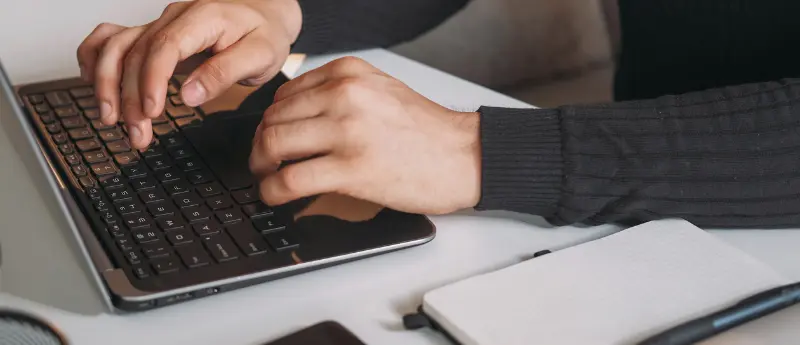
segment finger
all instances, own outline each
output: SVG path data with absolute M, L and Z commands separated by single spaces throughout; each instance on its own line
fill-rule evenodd
M 261 199 L 269 205 L 281 205 L 291 201 L 310 196 L 327 193 L 338 192 L 347 182 L 348 174 L 345 170 L 345 165 L 339 160 L 331 156 L 324 156 L 285 166 L 280 170 L 262 179 L 259 186 Z
M 285 99 L 299 93 L 319 86 L 330 80 L 350 77 L 354 77 L 370 73 L 383 73 L 362 59 L 354 57 L 344 57 L 330 62 L 314 70 L 308 72 L 292 80 L 287 82 L 276 91 L 275 98 L 275 102 Z
M 338 129 L 337 123 L 328 118 L 318 117 L 313 119 L 286 123 L 273 126 L 264 126 L 262 131 L 255 133 L 261 138 L 255 142 L 250 158 L 250 170 L 256 176 L 264 176 L 274 172 L 276 165 L 280 162 L 306 158 L 313 156 L 332 152 L 336 144 Z
M 237 12 L 236 22 L 231 22 L 224 13 L 231 7 L 225 4 L 213 3 L 204 3 L 187 9 L 185 13 L 166 26 L 155 35 L 147 58 L 144 64 L 140 88 L 145 104 L 150 104 L 152 108 L 145 107 L 148 116 L 154 117 L 159 115 L 164 103 L 168 79 L 174 72 L 179 62 L 210 48 L 215 52 L 220 52 L 235 44 L 257 26 L 257 22 Z M 263 54 L 263 47 L 255 47 L 251 39 L 233 59 L 234 61 L 214 59 L 213 64 L 209 64 L 209 59 L 202 67 L 207 79 L 220 78 L 219 84 L 224 83 L 229 72 L 226 68 L 236 67 L 233 76 L 244 73 L 248 74 L 261 65 L 257 54 Z M 205 95 L 218 92 L 222 86 L 195 84 L 191 75 L 187 81 L 182 93 L 196 96 L 186 98 L 188 106 L 197 106 L 207 99 Z M 236 66 L 236 58 L 242 60 L 243 54 L 249 54 L 246 59 Z M 254 44 L 263 46 L 265 42 L 258 42 Z M 217 66 L 224 62 L 226 66 Z M 255 65 L 245 66 L 249 63 Z
M 95 65 L 97 59 L 100 51 L 108 39 L 113 36 L 126 29 L 126 27 L 109 23 L 103 23 L 99 25 L 86 37 L 77 50 L 77 58 L 80 69 L 81 77 L 85 81 L 90 82 L 93 80 Z
M 281 66 L 276 60 L 276 55 L 267 38 L 258 33 L 252 33 L 247 35 L 239 41 L 208 60 L 190 75 L 182 88 L 182 96 L 185 103 L 190 106 L 197 106 L 207 101 L 215 98 L 239 81 L 246 80 L 252 85 L 259 85 L 268 81 L 279 71 Z
M 122 88 L 121 93 L 122 111 L 126 126 L 129 131 L 129 138 L 133 147 L 139 149 L 146 148 L 152 140 L 152 134 L 150 120 L 145 114 L 143 107 L 152 108 L 153 104 L 144 104 L 139 92 L 139 83 L 142 64 L 148 53 L 151 37 L 178 17 L 189 5 L 188 3 L 174 3 L 169 5 L 160 18 L 148 26 L 146 30 L 137 41 L 126 57 L 122 77 Z M 166 97 L 166 92 L 162 98 Z
M 125 30 L 108 39 L 98 55 L 94 69 L 95 93 L 100 105 L 101 121 L 107 125 L 113 125 L 119 120 L 120 106 L 120 87 L 121 81 L 123 60 L 134 44 L 144 31 L 145 27 L 134 27 Z
M 329 98 L 331 95 L 330 88 L 323 86 L 300 93 L 272 104 L 265 112 L 262 121 L 265 126 L 270 126 L 288 122 L 300 120 L 318 116 L 328 109 L 331 102 Z

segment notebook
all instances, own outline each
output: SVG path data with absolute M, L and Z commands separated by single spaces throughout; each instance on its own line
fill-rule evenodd
M 633 344 L 670 327 L 725 307 L 749 295 L 789 282 L 769 267 L 708 233 L 683 220 L 663 220 L 646 223 L 591 242 L 546 254 L 500 270 L 466 279 L 425 293 L 420 311 L 442 331 L 458 343 L 468 345 L 593 344 Z

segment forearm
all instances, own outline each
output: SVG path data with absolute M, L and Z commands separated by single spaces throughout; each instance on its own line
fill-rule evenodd
M 558 225 L 577 223 L 595 224 L 613 222 L 633 223 L 669 217 L 683 218 L 705 227 L 790 227 L 800 225 L 800 116 L 798 79 L 710 90 L 644 101 L 592 106 L 571 106 L 548 110 L 518 110 L 481 108 L 482 162 L 482 198 L 477 209 L 502 209 L 541 215 Z
M 298 0 L 303 14 L 303 27 L 300 35 L 292 50 L 297 53 L 315 54 L 375 47 L 387 47 L 413 39 L 438 25 L 465 6 L 470 0 Z

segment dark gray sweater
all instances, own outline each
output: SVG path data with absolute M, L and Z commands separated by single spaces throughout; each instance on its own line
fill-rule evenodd
M 500 209 L 540 215 L 556 225 L 576 223 L 595 224 L 611 222 L 630 224 L 667 217 L 681 217 L 703 227 L 796 227 L 800 225 L 800 81 L 791 77 L 800 77 L 800 51 L 794 43 L 800 35 L 799 1 L 783 0 L 620 0 L 622 49 L 615 82 L 616 103 L 559 107 L 555 109 L 527 109 L 481 108 L 482 196 L 477 209 Z M 299 0 L 304 12 L 304 27 L 294 51 L 312 54 L 371 47 L 386 47 L 418 37 L 464 7 L 469 0 Z

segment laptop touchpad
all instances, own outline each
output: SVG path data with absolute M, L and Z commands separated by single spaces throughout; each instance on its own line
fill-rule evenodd
M 186 128 L 182 131 L 212 171 L 228 190 L 245 188 L 254 184 L 255 180 L 249 169 L 249 158 L 251 151 L 253 137 L 262 117 L 262 112 L 256 112 L 243 114 L 236 112 L 229 112 L 225 114 L 217 113 L 212 116 L 208 116 L 201 126 L 197 127 Z

